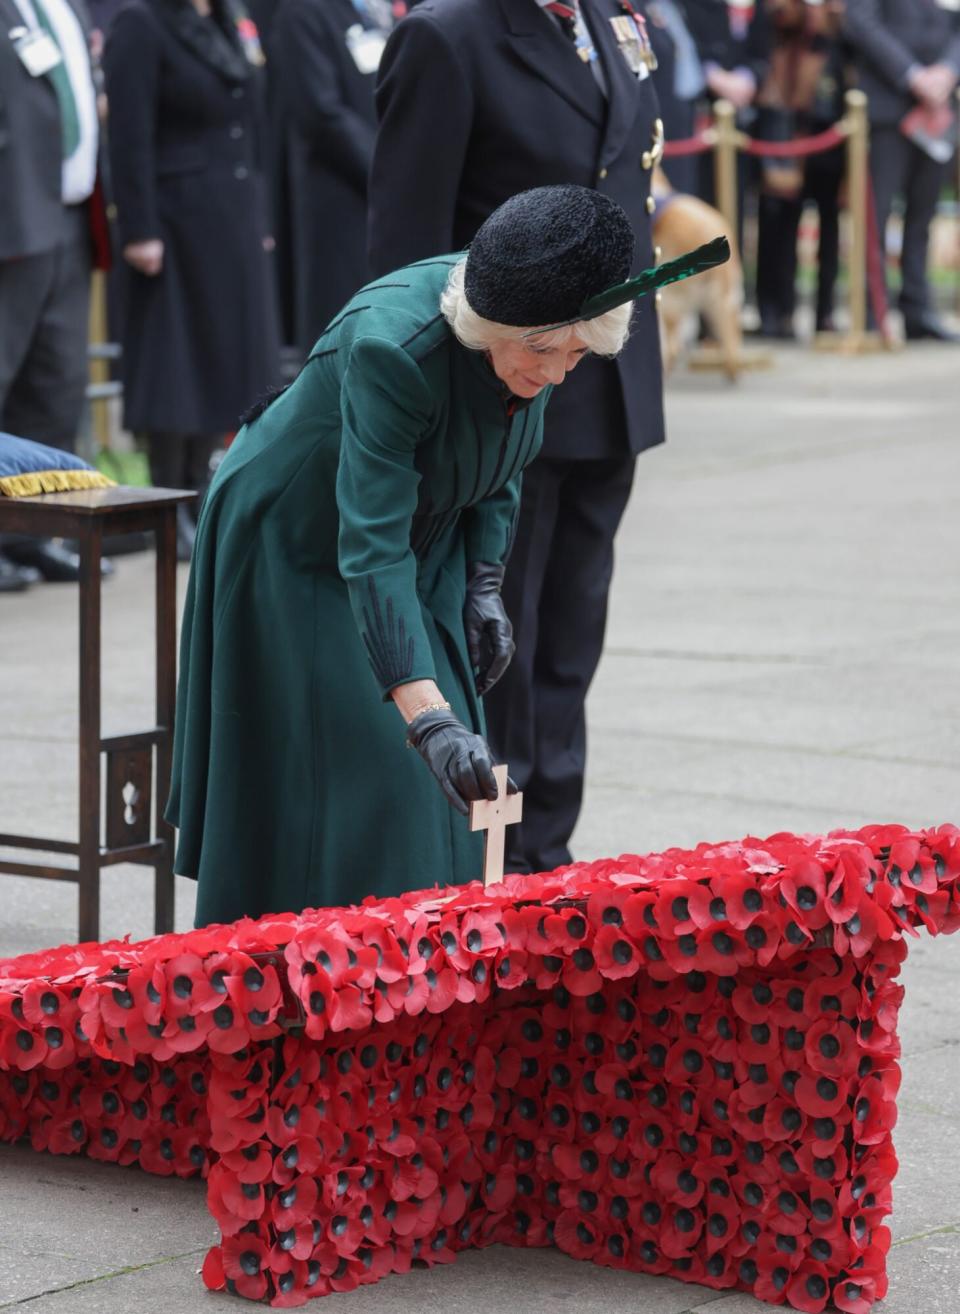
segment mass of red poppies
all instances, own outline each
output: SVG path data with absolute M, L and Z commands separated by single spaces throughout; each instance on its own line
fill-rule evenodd
M 960 927 L 960 830 L 950 825 L 918 833 L 889 825 L 813 838 L 785 835 L 570 866 L 552 873 L 331 909 L 268 917 L 143 941 L 70 946 L 0 962 L 0 1140 L 28 1137 L 35 1148 L 133 1164 L 153 1173 L 207 1176 L 209 1206 L 223 1234 L 203 1265 L 206 1285 L 285 1308 L 492 1243 L 557 1247 L 579 1259 L 731 1288 L 814 1314 L 829 1308 L 863 1314 L 885 1293 L 899 1053 L 897 976 L 909 936 Z

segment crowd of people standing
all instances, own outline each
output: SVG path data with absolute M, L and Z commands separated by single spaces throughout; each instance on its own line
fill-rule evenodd
M 728 100 L 751 135 L 779 141 L 836 121 L 846 86 L 857 80 L 870 95 L 875 203 L 882 227 L 897 192 L 906 197 L 901 301 L 908 337 L 950 337 L 931 306 L 926 273 L 927 236 L 954 131 L 949 107 L 960 69 L 960 13 L 934 0 L 684 0 L 262 0 L 248 8 L 231 0 L 100 0 L 92 25 L 81 0 L 0 0 L 12 35 L 0 48 L 0 112 L 12 115 L 0 159 L 0 192 L 15 199 L 0 214 L 0 427 L 69 448 L 80 415 L 92 231 L 106 238 L 104 196 L 110 208 L 116 265 L 111 297 L 112 329 L 121 344 L 125 425 L 145 439 L 155 483 L 202 488 L 212 454 L 249 406 L 281 381 L 281 341 L 305 357 L 339 309 L 370 278 L 466 246 L 490 214 L 517 192 L 563 182 L 597 190 L 621 206 L 636 237 L 636 269 L 654 264 L 652 170 L 660 162 L 674 187 L 713 198 L 710 156 L 661 161 L 663 140 L 688 137 L 713 99 Z M 629 340 L 617 359 L 586 358 L 545 421 L 542 450 L 525 473 L 510 555 L 491 584 L 513 622 L 517 657 L 484 702 L 491 739 L 526 794 L 525 822 L 511 831 L 511 869 L 543 871 L 565 861 L 582 794 L 586 741 L 584 700 L 601 652 L 616 531 L 631 492 L 637 455 L 664 440 L 656 308 L 649 299 L 637 307 Z M 842 172 L 835 153 L 799 166 L 772 160 L 740 186 L 758 188 L 759 247 L 756 291 L 762 332 L 792 337 L 798 221 L 807 197 L 820 208 L 821 244 L 817 323 L 830 327 Z M 0 587 L 21 587 L 30 552 L 0 544 Z M 181 549 L 189 557 L 194 527 L 181 523 Z M 47 44 L 48 67 L 36 60 L 36 43 Z

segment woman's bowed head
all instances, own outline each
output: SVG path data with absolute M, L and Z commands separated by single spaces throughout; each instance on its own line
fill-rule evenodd
M 626 214 L 616 202 L 596 191 L 573 185 L 560 185 L 521 192 L 499 207 L 480 228 L 465 258 L 453 268 L 440 307 L 457 339 L 468 348 L 485 352 L 496 375 L 516 398 L 533 399 L 548 385 L 558 385 L 588 352 L 607 357 L 618 356 L 628 338 L 634 300 L 656 288 L 726 261 L 730 253 L 723 237 L 668 264 L 629 278 L 636 242 Z

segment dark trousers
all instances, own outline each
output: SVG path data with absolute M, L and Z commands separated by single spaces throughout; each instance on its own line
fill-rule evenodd
M 799 226 L 805 200 L 811 200 L 817 205 L 819 224 L 816 317 L 818 325 L 824 324 L 832 314 L 838 268 L 839 238 L 839 194 L 843 173 L 842 156 L 830 152 L 808 160 L 801 194 L 795 197 L 774 195 L 761 192 L 758 202 L 757 301 L 762 323 L 775 324 L 779 319 L 792 318 L 796 304 L 797 244 Z
M 586 748 L 585 698 L 602 651 L 613 562 L 613 541 L 631 490 L 635 462 L 632 456 L 593 460 L 552 460 L 540 458 L 525 472 L 517 532 L 503 587 L 504 604 L 513 624 L 517 651 L 507 673 L 484 700 L 490 741 L 498 760 L 509 764 L 511 776 L 524 793 L 523 822 L 507 831 L 507 868 L 511 871 L 546 871 L 571 860 L 568 845 L 581 808 Z
M 0 430 L 59 448 L 73 450 L 82 412 L 88 375 L 87 351 L 91 252 L 85 205 L 71 208 L 69 238 L 51 251 L 0 262 Z
M 931 310 L 927 268 L 929 231 L 948 166 L 935 161 L 906 139 L 895 125 L 871 125 L 870 171 L 874 195 L 878 231 L 882 242 L 895 195 L 902 194 L 905 202 L 901 263 L 901 290 L 899 304 L 906 321 L 917 320 Z

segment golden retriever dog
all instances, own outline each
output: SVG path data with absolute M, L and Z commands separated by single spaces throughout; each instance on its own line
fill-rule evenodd
M 653 192 L 657 204 L 653 217 L 653 242 L 659 250 L 658 263 L 668 261 L 722 234 L 727 235 L 732 251 L 730 260 L 698 276 L 672 284 L 662 289 L 660 308 L 661 341 L 665 375 L 669 374 L 680 356 L 684 345 L 684 327 L 695 317 L 702 315 L 710 332 L 718 342 L 724 370 L 731 381 L 736 381 L 741 365 L 741 333 L 740 314 L 743 297 L 742 272 L 734 236 L 718 210 L 694 196 L 673 191 L 661 170 L 654 175 Z

